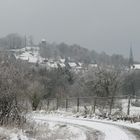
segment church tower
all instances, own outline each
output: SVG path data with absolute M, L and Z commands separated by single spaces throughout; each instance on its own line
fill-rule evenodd
M 132 44 L 130 48 L 129 63 L 129 68 L 131 68 L 129 69 L 134 68 L 134 62 L 133 55 Z

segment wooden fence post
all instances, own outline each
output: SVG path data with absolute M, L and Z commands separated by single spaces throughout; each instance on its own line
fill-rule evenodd
M 56 110 L 60 109 L 59 108 L 59 100 L 60 99 L 56 98 Z
M 79 100 L 81 99 L 77 98 L 77 112 L 79 112 L 79 107 L 80 103 Z
M 49 103 L 50 105 L 49 100 L 48 98 L 47 106 L 47 110 L 49 110 Z
M 131 96 L 129 96 L 128 99 L 128 106 L 127 111 L 127 115 L 130 115 L 130 106 L 131 100 Z
M 68 106 L 68 99 L 66 99 L 65 104 L 65 108 L 67 112 Z
M 94 102 L 93 113 L 95 113 L 96 109 L 96 100 L 97 98 L 95 96 Z
M 112 111 L 113 104 L 114 100 L 114 97 L 111 97 L 110 106 L 109 114 L 111 115 Z

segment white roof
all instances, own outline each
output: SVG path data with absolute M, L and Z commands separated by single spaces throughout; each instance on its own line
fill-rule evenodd
M 64 63 L 65 61 L 65 59 L 60 59 L 60 62 Z
M 47 62 L 47 66 L 51 68 L 58 68 L 58 66 L 56 62 L 53 63 Z
M 60 63 L 58 64 L 62 67 L 65 67 L 65 64 L 64 63 Z
M 134 64 L 134 69 L 140 69 L 140 64 Z
M 95 64 L 89 64 L 90 67 L 97 67 L 99 65 Z
M 73 62 L 72 62 L 67 63 L 71 66 L 69 67 L 76 67 L 77 65 L 77 64 Z

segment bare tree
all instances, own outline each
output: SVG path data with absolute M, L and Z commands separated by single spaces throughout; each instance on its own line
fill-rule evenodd
M 121 72 L 115 69 L 110 68 L 106 68 L 98 67 L 92 74 L 92 76 L 90 76 L 89 80 L 86 81 L 87 90 L 90 90 L 91 94 L 90 95 L 92 94 L 98 97 L 98 96 L 101 97 L 101 96 L 104 97 L 108 97 L 108 100 L 107 100 L 103 102 L 108 102 L 110 105 L 110 111 L 109 111 L 111 115 L 111 110 L 113 106 L 114 98 L 114 97 L 119 91 L 121 84 L 120 80 L 121 76 L 120 77 L 121 73 Z
M 122 87 L 123 91 L 124 94 L 132 96 L 140 95 L 140 90 L 139 86 L 140 82 L 140 71 L 138 70 L 132 70 L 132 71 L 125 73 L 123 77 L 123 83 Z

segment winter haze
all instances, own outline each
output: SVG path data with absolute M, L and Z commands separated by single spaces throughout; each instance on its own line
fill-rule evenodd
M 140 2 L 139 0 L 0 0 L 0 17 L 1 21 L 0 25 L 0 37 L 10 33 L 14 32 L 22 34 L 31 34 L 37 42 L 42 38 L 46 38 L 50 42 L 65 42 L 69 44 L 78 44 L 86 48 L 97 50 L 99 52 L 105 51 L 105 52 L 110 54 L 117 53 L 122 54 L 128 58 L 129 53 L 130 43 L 131 41 L 133 45 L 134 58 L 137 60 L 140 60 L 139 52 L 140 40 L 140 15 L 139 17 L 140 10 L 139 6 Z

